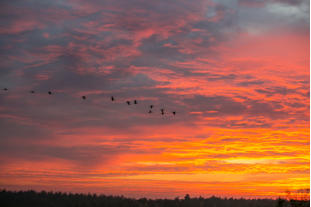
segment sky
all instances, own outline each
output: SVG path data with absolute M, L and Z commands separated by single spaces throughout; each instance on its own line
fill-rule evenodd
M 173 198 L 187 194 L 191 196 L 207 196 L 262 198 L 282 196 L 287 191 L 310 188 L 310 79 L 309 0 L 160 0 L 154 1 L 132 0 L 31 0 L 27 1 L 1 0 L 0 5 L 0 168 L 0 188 L 11 190 L 39 190 L 68 192 L 99 193 L 110 195 L 122 195 L 135 198 Z M 126 101 L 135 99 L 139 104 L 127 106 Z M 165 114 L 161 115 L 160 108 L 165 108 Z M 110 99 L 111 95 L 115 97 L 114 103 Z M 148 113 L 151 104 L 153 113 Z M 86 101 L 80 98 L 86 95 Z M 175 117 L 171 112 L 176 111 Z

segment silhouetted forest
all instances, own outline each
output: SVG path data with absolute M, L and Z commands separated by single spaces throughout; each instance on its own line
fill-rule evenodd
M 136 199 L 126 198 L 122 196 L 110 196 L 91 194 L 78 194 L 54 192 L 49 192 L 21 191 L 15 192 L 3 190 L 0 193 L 0 206 L 5 207 L 79 207 L 138 207 L 204 207 L 297 207 L 309 207 L 310 205 L 309 201 L 302 201 L 292 200 L 288 201 L 283 199 L 271 200 L 273 199 L 248 199 L 220 198 L 216 197 L 204 198 L 201 197 L 197 198 L 192 198 L 188 195 L 181 199 L 180 198 L 170 199 L 145 199 L 147 198 Z

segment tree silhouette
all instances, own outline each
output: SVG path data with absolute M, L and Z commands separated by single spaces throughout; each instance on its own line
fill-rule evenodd
M 154 199 L 154 200 L 145 198 L 135 199 L 131 199 L 120 196 L 111 196 L 91 194 L 78 194 L 55 192 L 49 192 L 43 191 L 39 192 L 31 191 L 17 191 L 15 192 L 3 190 L 0 193 L 0 206 L 3 207 L 73 207 L 112 207 L 116 206 L 121 207 L 198 207 L 271 207 L 309 207 L 310 205 L 309 200 L 288 200 L 279 198 L 275 200 L 271 199 L 248 199 L 220 198 L 213 196 L 209 198 L 205 198 L 201 197 L 197 198 L 191 198 L 189 194 L 185 194 L 184 199 L 174 198 L 176 199 Z

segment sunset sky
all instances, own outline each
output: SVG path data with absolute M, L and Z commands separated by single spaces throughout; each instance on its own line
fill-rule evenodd
M 309 0 L 87 0 L 31 0 L 27 1 L 1 0 L 0 5 L 0 89 L 0 189 L 17 190 L 38 190 L 70 192 L 99 193 L 131 197 L 168 198 L 183 197 L 187 192 L 190 196 L 253 197 L 278 197 L 286 191 L 309 188 L 310 156 L 310 129 L 309 12 Z M 125 101 L 137 99 L 139 104 L 127 106 Z M 153 113 L 148 113 L 150 104 L 154 105 Z M 162 116 L 159 108 L 164 108 L 166 113 Z M 112 94 L 116 100 L 110 101 Z M 34 95 L 28 92 L 34 90 Z M 84 94 L 87 98 L 82 100 Z

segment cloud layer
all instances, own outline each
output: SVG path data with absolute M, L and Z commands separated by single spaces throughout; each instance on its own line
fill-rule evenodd
M 193 195 L 207 195 L 260 197 L 273 197 L 282 194 L 285 190 L 309 187 L 309 114 L 310 90 L 309 75 L 309 2 L 305 0 L 293 1 L 241 0 L 229 1 L 219 0 L 171 1 L 111 0 L 29 1 L 5 1 L 0 2 L 1 19 L 0 40 L 0 87 L 10 89 L 0 92 L 0 187 L 11 189 L 38 189 L 121 194 L 137 197 L 169 197 L 182 196 L 186 193 Z M 125 101 L 137 99 L 138 105 L 127 106 Z M 151 104 L 155 106 L 152 114 L 147 113 Z M 165 108 L 165 116 L 160 115 L 160 108 Z M 82 94 L 86 96 L 86 100 L 81 99 Z M 116 100 L 111 102 L 112 94 Z M 172 111 L 176 111 L 177 115 L 173 116 Z M 28 92 L 34 90 L 34 95 Z

